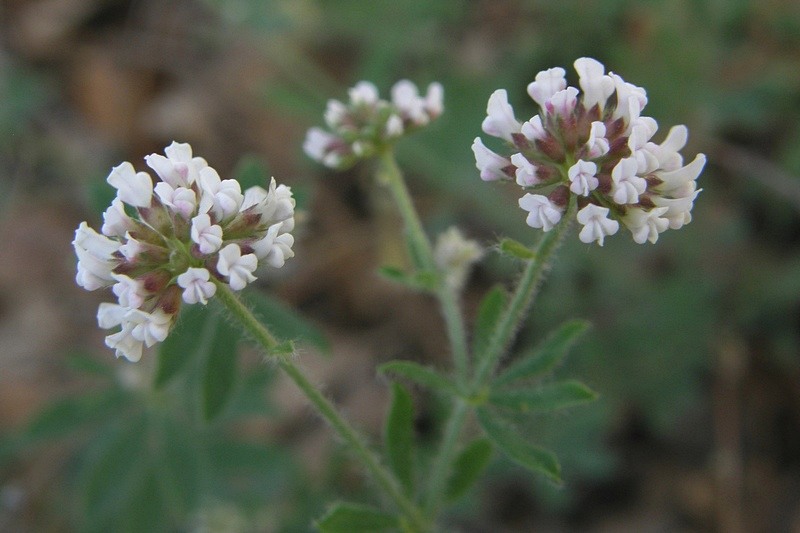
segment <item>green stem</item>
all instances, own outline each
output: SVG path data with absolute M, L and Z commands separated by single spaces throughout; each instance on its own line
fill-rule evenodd
M 293 362 L 290 357 L 279 355 L 274 357 L 278 364 L 294 382 L 316 409 L 319 414 L 329 423 L 362 463 L 377 484 L 406 517 L 417 531 L 426 531 L 429 527 L 419 508 L 405 496 L 398 481 L 381 463 L 354 428 L 340 415 L 334 405 L 314 386 L 300 369 Z M 231 314 L 254 339 L 269 353 L 280 345 L 268 329 L 263 325 L 232 291 L 227 285 L 214 279 L 217 289 L 216 295 Z
M 425 509 L 429 516 L 434 517 L 445 494 L 445 487 L 448 480 L 462 429 L 470 409 L 468 403 L 462 398 L 456 398 L 445 429 L 439 451 L 433 463 L 430 475 Z
M 400 169 L 391 149 L 385 149 L 380 154 L 381 170 L 379 174 L 380 181 L 388 187 L 397 205 L 405 226 L 412 253 L 414 264 L 417 268 L 433 272 L 438 271 L 434 258 L 432 246 L 423 228 Z M 453 354 L 457 380 L 464 385 L 468 377 L 468 354 L 466 330 L 456 291 L 446 283 L 440 282 L 436 293 L 441 305 L 444 319 Z
M 517 331 L 534 301 L 538 287 L 550 263 L 551 257 L 567 233 L 576 209 L 576 200 L 572 197 L 568 208 L 558 225 L 551 231 L 544 234 L 536 246 L 534 259 L 529 260 L 510 302 L 491 337 L 487 348 L 478 366 L 473 383 L 473 391 L 479 391 L 484 385 L 495 369 L 500 358 L 505 352 L 514 335 Z

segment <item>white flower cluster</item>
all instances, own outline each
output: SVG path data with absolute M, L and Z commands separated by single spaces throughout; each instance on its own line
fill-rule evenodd
M 484 252 L 478 242 L 471 239 L 467 239 L 457 227 L 453 226 L 439 235 L 434 250 L 434 259 L 437 266 L 444 275 L 445 283 L 456 290 L 460 290 L 464 285 L 470 270 L 475 263 L 480 260 Z
M 582 93 L 575 87 L 567 86 L 564 69 L 558 67 L 539 72 L 527 88 L 528 95 L 540 106 L 540 112 L 525 122 L 518 121 L 503 89 L 496 90 L 489 99 L 482 131 L 507 142 L 514 153 L 507 157 L 489 150 L 478 137 L 472 146 L 481 178 L 486 181 L 513 180 L 525 190 L 550 192 L 545 194 L 526 193 L 519 201 L 520 208 L 528 212 L 527 225 L 548 231 L 558 224 L 566 210 L 571 195 L 577 196 L 578 207 L 577 220 L 583 226 L 578 237 L 582 242 L 603 244 L 604 238 L 617 232 L 621 223 L 630 230 L 635 243 L 656 242 L 660 233 L 668 229 L 678 229 L 691 221 L 691 212 L 697 193 L 696 180 L 707 160 L 702 153 L 686 166 L 679 151 L 685 146 L 688 134 L 686 126 L 674 126 L 660 145 L 650 141 L 659 127 L 653 118 L 641 115 L 648 99 L 645 90 L 623 80 L 619 75 L 608 73 L 600 62 L 590 58 L 579 58 L 574 64 Z
M 346 104 L 337 100 L 329 100 L 324 116 L 329 132 L 315 126 L 308 131 L 303 147 L 306 154 L 313 159 L 329 167 L 340 169 L 347 168 L 359 159 L 369 157 L 382 147 L 393 142 L 404 134 L 424 126 L 443 113 L 443 89 L 440 83 L 430 83 L 424 96 L 420 95 L 417 85 L 408 80 L 401 80 L 391 88 L 391 102 L 380 99 L 378 90 L 372 82 L 362 81 L 349 90 L 349 102 Z
M 236 180 L 222 178 L 203 158 L 193 157 L 191 145 L 174 142 L 165 149 L 165 155 L 150 154 L 144 160 L 159 178 L 155 183 L 149 173 L 136 171 L 131 163 L 125 162 L 113 168 L 106 181 L 118 190 L 116 197 L 103 215 L 104 222 L 99 234 L 83 221 L 76 231 L 73 244 L 78 260 L 76 282 L 83 288 L 91 291 L 110 286 L 118 303 L 101 303 L 98 312 L 98 324 L 103 329 L 121 328 L 106 338 L 106 345 L 131 361 L 139 361 L 144 346 L 150 347 L 166 339 L 182 302 L 206 304 L 217 289 L 212 277 L 238 291 L 256 279 L 254 272 L 262 262 L 279 269 L 293 254 L 294 200 L 290 189 L 272 179 L 268 189 L 256 186 L 243 191 Z

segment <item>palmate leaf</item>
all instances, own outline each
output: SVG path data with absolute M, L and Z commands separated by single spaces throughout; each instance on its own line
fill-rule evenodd
M 386 422 L 384 433 L 384 439 L 389 465 L 409 494 L 412 493 L 413 467 L 413 443 L 414 427 L 413 404 L 411 396 L 403 386 L 397 383 L 392 383 L 392 398 Z
M 489 402 L 496 406 L 506 408 L 520 412 L 549 411 L 570 407 L 595 400 L 597 396 L 593 391 L 583 384 L 577 381 L 571 380 L 547 384 L 537 387 L 529 387 L 492 391 L 489 397 Z
M 459 391 L 454 383 L 433 369 L 412 361 L 396 360 L 383 364 L 378 367 L 378 371 L 383 374 L 388 373 L 393 373 L 404 377 L 434 390 L 452 395 L 458 395 Z
M 552 452 L 531 444 L 513 428 L 511 424 L 506 421 L 499 419 L 487 409 L 482 408 L 477 410 L 477 416 L 479 423 L 491 441 L 501 449 L 505 455 L 515 462 L 532 471 L 543 474 L 551 481 L 557 484 L 561 484 L 561 469 L 557 458 Z
M 399 527 L 399 521 L 397 517 L 368 506 L 346 503 L 338 503 L 333 505 L 325 515 L 316 522 L 317 529 L 322 533 L 377 533 Z
M 582 320 L 572 320 L 563 324 L 549 335 L 531 352 L 523 356 L 509 367 L 498 377 L 494 381 L 494 386 L 506 384 L 519 380 L 542 376 L 548 372 L 566 355 L 568 351 L 577 340 L 589 327 L 589 322 Z
M 454 462 L 453 467 L 453 472 L 448 482 L 446 490 L 446 496 L 448 500 L 454 500 L 466 493 L 478 479 L 480 475 L 488 465 L 491 459 L 493 448 L 491 441 L 488 439 L 482 438 L 473 441 L 462 450 Z

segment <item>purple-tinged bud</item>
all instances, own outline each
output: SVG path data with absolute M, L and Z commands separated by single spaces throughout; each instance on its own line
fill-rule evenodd
M 149 272 L 141 277 L 140 279 L 145 290 L 151 293 L 157 293 L 164 289 L 171 280 L 171 276 L 167 271 L 161 269 Z
M 164 313 L 175 316 L 180 309 L 182 300 L 182 290 L 178 285 L 172 284 L 167 287 L 159 296 L 156 305 L 156 307 L 164 311 Z
M 536 141 L 536 148 L 551 160 L 560 163 L 565 160 L 565 156 L 564 147 L 553 136 L 549 135 L 547 137 Z
M 554 204 L 562 208 L 564 208 L 568 205 L 570 196 L 570 191 L 568 187 L 564 185 L 560 185 L 551 191 L 547 198 Z

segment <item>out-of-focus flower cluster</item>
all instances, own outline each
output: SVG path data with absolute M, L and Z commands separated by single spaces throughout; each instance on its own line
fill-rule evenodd
M 655 119 L 641 115 L 648 100 L 645 90 L 623 80 L 619 75 L 608 73 L 600 62 L 590 58 L 580 58 L 574 62 L 581 90 L 567 85 L 564 69 L 558 67 L 539 72 L 527 88 L 528 95 L 540 106 L 540 112 L 525 122 L 518 121 L 503 89 L 496 90 L 488 101 L 487 116 L 482 125 L 483 131 L 506 142 L 511 148 L 511 155 L 501 155 L 487 148 L 480 138 L 476 138 L 472 147 L 481 178 L 486 181 L 501 180 L 514 181 L 528 192 L 519 201 L 520 207 L 528 212 L 527 225 L 549 231 L 561 221 L 572 196 L 576 196 L 579 210 L 576 218 L 582 226 L 579 237 L 582 242 L 603 244 L 605 237 L 616 233 L 621 224 L 628 228 L 637 243 L 656 242 L 660 233 L 668 229 L 678 229 L 689 223 L 694 200 L 699 192 L 695 181 L 705 165 L 705 156 L 700 154 L 686 166 L 679 151 L 686 145 L 688 133 L 686 126 L 674 126 L 660 144 L 651 141 L 658 128 Z
M 315 126 L 308 131 L 303 147 L 309 157 L 331 168 L 342 169 L 349 167 L 358 160 L 372 156 L 382 147 L 388 145 L 403 135 L 424 126 L 443 113 L 443 89 L 440 83 L 431 83 L 423 97 L 412 81 L 401 80 L 391 88 L 391 102 L 380 99 L 378 90 L 372 82 L 362 81 L 349 90 L 349 102 L 345 104 L 337 100 L 329 100 L 324 116 L 329 132 Z
M 438 236 L 434 250 L 434 260 L 437 266 L 444 275 L 444 281 L 455 290 L 460 290 L 464 285 L 471 268 L 483 255 L 484 251 L 476 240 L 467 239 L 457 227 L 453 226 Z
M 150 347 L 166 338 L 176 318 L 181 302 L 206 304 L 217 290 L 212 278 L 227 284 L 234 290 L 240 290 L 257 278 L 254 273 L 261 262 L 278 269 L 293 255 L 294 200 L 290 189 L 272 180 L 268 189 L 256 186 L 243 191 L 235 179 L 223 179 L 203 158 L 193 157 L 191 145 L 174 142 L 165 149 L 165 155 L 151 154 L 144 159 L 158 177 L 155 182 L 147 172 L 137 172 L 131 163 L 125 162 L 113 168 L 106 181 L 118 190 L 116 197 L 103 215 L 104 222 L 99 234 L 83 221 L 76 231 L 73 244 L 78 260 L 76 282 L 83 288 L 91 291 L 110 286 L 118 303 L 101 303 L 98 312 L 98 324 L 103 329 L 121 328 L 106 337 L 106 344 L 120 356 L 139 361 L 144 346 Z

